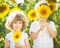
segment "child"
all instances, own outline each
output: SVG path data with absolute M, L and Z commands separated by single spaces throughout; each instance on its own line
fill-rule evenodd
M 53 43 L 53 38 L 56 37 L 56 33 L 57 35 L 55 26 L 54 22 L 51 21 L 49 22 L 48 23 L 46 17 L 45 20 L 44 18 L 42 22 L 40 19 L 41 18 L 43 17 L 40 17 L 39 20 L 34 22 L 31 24 L 29 33 L 31 38 L 33 41 L 33 48 L 54 48 Z M 35 9 L 39 8 L 37 7 L 43 5 L 47 5 L 48 7 L 48 5 L 45 1 L 41 1 L 39 2 L 35 5 Z M 37 14 L 38 16 L 40 15 L 38 14 Z
M 5 27 L 6 25 L 6 28 L 12 30 L 12 32 L 8 33 L 6 36 L 5 48 L 30 48 L 30 46 L 27 33 L 24 33 L 23 31 L 28 25 L 28 21 L 25 15 L 22 11 L 18 12 L 20 11 L 15 11 L 11 13 L 10 14 L 7 19 L 6 23 Z M 22 35 L 21 34 L 21 38 L 18 42 L 14 42 L 14 39 L 13 41 L 12 37 L 15 31 L 17 31 L 17 30 L 21 31 Z

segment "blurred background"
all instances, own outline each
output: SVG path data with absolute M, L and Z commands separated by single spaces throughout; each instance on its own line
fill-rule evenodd
M 0 0 L 0 48 L 4 48 L 5 40 L 5 38 L 6 34 L 10 32 L 10 30 L 7 30 L 5 27 L 5 23 L 9 13 L 10 13 L 15 10 L 19 10 L 17 11 L 22 10 L 23 10 L 29 20 L 29 24 L 28 29 L 27 27 L 24 31 L 28 33 L 29 36 L 30 36 L 29 33 L 30 24 L 34 21 L 35 21 L 37 20 L 33 19 L 33 17 L 28 18 L 28 13 L 29 11 L 34 9 L 35 4 L 40 1 L 42 0 Z M 54 37 L 54 48 L 60 48 L 60 0 L 46 0 L 49 4 L 51 8 L 52 12 L 52 13 L 48 19 L 49 20 L 54 21 L 56 26 L 57 31 L 57 35 L 55 39 Z M 33 43 L 30 37 L 29 37 L 29 39 L 31 47 L 32 48 L 33 48 Z M 32 14 L 32 12 L 29 13 Z

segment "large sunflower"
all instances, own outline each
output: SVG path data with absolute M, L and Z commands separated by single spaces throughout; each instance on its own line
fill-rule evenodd
M 14 41 L 15 42 L 19 41 L 21 38 L 21 31 L 17 31 L 19 30 L 15 31 L 12 37 L 12 38 Z
M 52 2 L 50 4 L 49 2 L 49 7 L 50 7 L 52 14 L 56 9 L 56 4 Z
M 4 15 L 5 17 L 8 13 L 10 8 L 9 8 L 8 4 L 0 4 L 0 18 L 4 18 Z
M 42 6 L 39 6 L 37 10 L 39 15 L 40 15 L 40 17 L 44 18 L 48 18 L 51 13 L 51 11 L 49 7 L 45 5 L 40 5 Z
M 36 20 L 37 18 L 35 10 L 30 10 L 28 13 L 28 18 L 31 20 Z

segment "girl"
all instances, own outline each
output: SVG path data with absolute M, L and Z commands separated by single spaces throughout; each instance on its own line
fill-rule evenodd
M 27 33 L 24 33 L 23 31 L 28 25 L 28 21 L 25 15 L 22 11 L 18 12 L 20 11 L 15 11 L 11 13 L 8 17 L 5 25 L 7 29 L 9 29 L 13 31 L 9 33 L 6 35 L 6 37 L 5 48 L 30 48 L 30 46 Z M 21 31 L 22 35 L 21 34 L 21 38 L 18 42 L 14 42 L 12 38 L 13 35 L 16 30 L 17 32 L 17 30 Z
M 53 38 L 56 37 L 56 33 L 57 35 L 55 26 L 54 22 L 51 21 L 49 22 L 48 23 L 46 17 L 45 20 L 44 18 L 42 22 L 40 19 L 41 18 L 43 17 L 40 17 L 38 13 L 37 14 L 39 17 L 39 20 L 34 22 L 31 24 L 29 33 L 31 38 L 32 38 L 34 46 L 33 44 L 33 48 L 54 48 L 53 43 Z M 35 9 L 39 8 L 37 7 L 43 5 L 47 5 L 48 7 L 48 5 L 45 1 L 41 1 L 39 2 L 35 5 Z

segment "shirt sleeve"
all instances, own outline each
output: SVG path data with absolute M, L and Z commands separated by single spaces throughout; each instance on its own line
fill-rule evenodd
M 56 28 L 54 22 L 51 21 L 50 23 L 50 27 L 55 31 L 56 31 Z
M 8 33 L 5 38 L 5 39 L 9 40 L 10 36 L 9 33 Z
M 28 34 L 26 33 L 24 33 L 24 39 L 28 38 Z
M 35 32 L 40 28 L 37 22 L 33 22 L 30 27 L 29 34 L 32 34 L 30 33 Z

